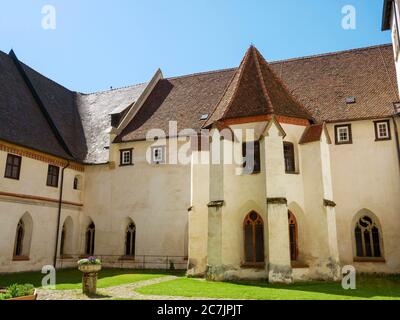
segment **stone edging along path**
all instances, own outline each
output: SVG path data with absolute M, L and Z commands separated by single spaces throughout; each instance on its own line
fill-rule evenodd
M 99 289 L 98 290 L 98 295 L 94 297 L 90 297 L 83 295 L 81 290 L 56 290 L 38 289 L 38 300 L 103 300 L 116 299 L 151 300 L 219 300 L 214 298 L 197 298 L 173 296 L 142 295 L 134 290 L 136 289 L 147 286 L 177 279 L 179 277 L 173 276 L 163 277 L 117 286 Z

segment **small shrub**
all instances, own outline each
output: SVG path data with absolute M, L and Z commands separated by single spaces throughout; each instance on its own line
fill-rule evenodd
M 23 284 L 25 285 L 18 284 L 15 284 L 11 285 L 7 288 L 6 289 L 4 293 L 0 293 L 0 300 L 4 300 L 14 298 L 33 295 L 34 291 L 34 286 L 31 284 Z
M 10 299 L 12 298 L 11 294 L 7 293 L 0 293 L 0 300 L 5 300 Z

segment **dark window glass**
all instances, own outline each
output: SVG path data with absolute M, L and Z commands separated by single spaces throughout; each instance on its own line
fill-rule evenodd
M 64 255 L 65 239 L 66 233 L 66 229 L 64 225 L 62 231 L 61 235 L 60 250 L 60 254 L 61 256 Z
M 14 254 L 16 257 L 22 256 L 23 243 L 24 235 L 24 225 L 22 221 L 21 220 L 18 224 L 16 234 L 16 240 Z
M 14 180 L 19 180 L 20 176 L 21 162 L 22 158 L 19 156 L 8 154 L 6 163 L 5 178 L 16 179 Z
M 363 216 L 357 223 L 355 230 L 356 252 L 357 257 L 382 257 L 381 242 L 380 237 L 380 233 L 379 229 L 376 224 L 371 218 L 367 216 Z
M 92 223 L 91 223 L 88 228 L 86 232 L 86 242 L 85 253 L 88 255 L 94 255 L 95 235 L 95 225 Z
M 263 229 L 263 225 L 261 224 L 257 224 L 255 227 L 255 236 L 256 258 L 256 262 L 264 262 L 264 248 L 263 244 L 264 240 Z
M 264 245 L 263 222 L 260 216 L 256 212 L 251 212 L 246 218 L 244 222 L 244 235 L 245 263 L 260 263 L 264 262 Z
M 245 258 L 246 262 L 252 262 L 254 261 L 253 252 L 253 227 L 251 223 L 245 225 Z
M 356 249 L 356 253 L 358 257 L 362 257 L 363 255 L 363 249 L 362 238 L 361 229 L 358 227 L 356 227 L 355 231 Z
M 285 170 L 287 173 L 291 173 L 295 172 L 295 159 L 294 146 L 293 144 L 288 142 L 284 142 L 284 156 L 285 166 Z
M 245 168 L 245 172 L 251 174 L 255 173 L 259 173 L 261 170 L 260 149 L 260 142 L 258 141 L 255 141 L 251 142 L 247 142 L 242 144 L 242 155 L 244 159 L 244 162 L 243 167 Z
M 131 223 L 128 227 L 127 229 L 126 236 L 126 247 L 125 254 L 128 256 L 135 256 L 135 241 L 136 229 L 135 224 Z
M 373 241 L 374 255 L 376 257 L 381 257 L 380 242 L 379 236 L 379 232 L 378 228 L 374 227 L 372 229 L 372 237 Z
M 47 186 L 56 187 L 58 187 L 59 171 L 59 167 L 51 165 L 49 165 L 48 169 L 47 182 Z
M 78 179 L 76 176 L 74 179 L 73 188 L 74 190 L 78 190 Z
M 365 256 L 368 257 L 372 257 L 372 250 L 371 245 L 370 232 L 367 230 L 365 230 L 364 233 L 365 251 Z

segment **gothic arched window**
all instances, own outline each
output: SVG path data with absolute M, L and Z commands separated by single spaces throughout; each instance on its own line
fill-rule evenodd
M 63 256 L 65 251 L 65 245 L 66 231 L 66 227 L 64 223 L 61 234 L 60 249 L 60 255 Z
M 252 212 L 248 214 L 244 221 L 244 235 L 245 257 L 245 262 L 250 264 L 263 263 L 264 261 L 264 226 L 262 218 L 256 212 L 252 211 Z
M 17 226 L 16 233 L 15 245 L 14 250 L 14 256 L 17 257 L 21 257 L 23 254 L 23 245 L 25 233 L 25 229 L 24 224 L 22 220 L 20 220 Z
M 382 257 L 381 242 L 379 226 L 377 225 L 375 221 L 368 216 L 362 216 L 357 222 L 355 228 L 356 257 Z
M 288 215 L 289 225 L 289 230 L 290 250 L 291 261 L 296 261 L 298 257 L 298 228 L 297 221 L 294 215 L 289 211 Z
M 95 226 L 93 222 L 92 222 L 88 227 L 86 231 L 86 238 L 85 253 L 88 255 L 94 255 L 95 241 Z
M 128 225 L 126 232 L 125 251 L 125 255 L 128 256 L 135 256 L 135 245 L 136 231 L 136 227 L 134 223 L 133 222 Z

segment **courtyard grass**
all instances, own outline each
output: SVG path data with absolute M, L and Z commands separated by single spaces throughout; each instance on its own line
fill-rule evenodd
M 265 282 L 209 282 L 201 279 L 183 278 L 171 281 L 155 284 L 137 289 L 136 292 L 148 295 L 164 295 L 172 296 L 232 299 L 267 300 L 345 300 L 349 299 L 356 300 L 370 299 L 379 300 L 385 300 L 400 299 L 400 277 L 361 276 L 357 276 L 357 290 L 343 290 L 341 283 L 327 282 L 320 282 L 298 283 L 290 285 L 272 285 Z
M 141 270 L 106 269 L 104 269 L 99 273 L 97 287 L 100 288 L 104 288 L 138 282 L 171 275 L 171 273 L 161 271 Z M 37 272 L 7 274 L 0 274 L 0 287 L 7 287 L 12 284 L 16 283 L 21 284 L 29 283 L 34 285 L 36 288 L 40 288 L 42 280 L 45 275 L 39 271 Z M 65 290 L 80 289 L 82 285 L 82 272 L 76 269 L 57 270 L 56 277 L 56 290 Z

